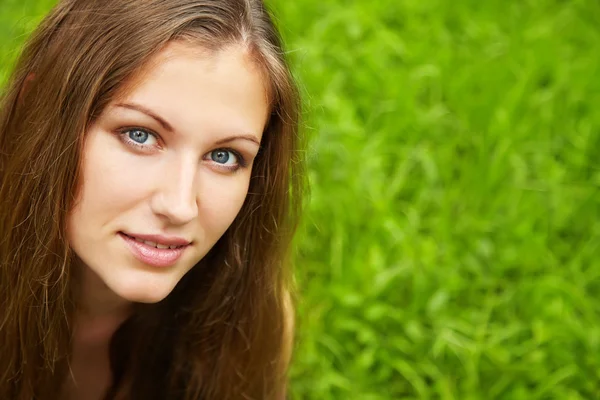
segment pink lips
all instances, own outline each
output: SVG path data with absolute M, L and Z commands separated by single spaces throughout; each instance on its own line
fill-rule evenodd
M 156 267 L 169 267 L 176 263 L 191 242 L 178 238 L 167 238 L 159 236 L 141 235 L 129 235 L 119 231 L 119 236 L 124 240 L 127 246 L 134 256 L 140 261 L 146 264 Z M 168 248 L 162 249 L 136 240 L 136 238 L 171 246 L 179 246 L 175 248 Z

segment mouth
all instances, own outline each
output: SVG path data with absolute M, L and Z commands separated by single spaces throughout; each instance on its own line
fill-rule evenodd
M 132 235 L 121 232 L 117 233 L 125 243 L 127 248 L 135 258 L 145 264 L 155 267 L 168 267 L 174 265 L 181 257 L 187 248 L 190 246 L 191 242 L 185 240 L 180 238 L 169 238 L 156 236 L 140 235 Z
M 184 244 L 169 244 L 167 239 L 162 242 L 159 242 L 157 238 L 157 241 L 147 240 L 143 239 L 138 236 L 134 236 L 127 234 L 123 232 L 118 232 L 128 238 L 129 238 L 145 244 L 151 247 L 154 247 L 160 249 L 175 249 L 184 247 L 190 244 L 188 243 Z M 172 243 L 175 241 L 170 241 Z

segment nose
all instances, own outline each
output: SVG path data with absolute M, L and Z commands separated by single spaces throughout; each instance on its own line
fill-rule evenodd
M 173 162 L 173 165 L 163 169 L 165 173 L 158 177 L 157 189 L 154 194 L 151 200 L 151 207 L 154 213 L 168 220 L 171 224 L 178 225 L 182 225 L 191 221 L 198 216 L 198 197 L 196 183 L 197 166 L 195 162 L 191 161 L 178 160 Z

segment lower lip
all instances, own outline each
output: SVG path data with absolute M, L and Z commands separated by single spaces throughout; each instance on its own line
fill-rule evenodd
M 140 242 L 120 232 L 119 235 L 124 241 L 131 252 L 137 259 L 145 264 L 155 267 L 169 267 L 175 264 L 180 258 L 185 250 L 188 246 L 179 247 L 174 249 L 166 248 L 168 249 L 160 249 L 142 242 Z

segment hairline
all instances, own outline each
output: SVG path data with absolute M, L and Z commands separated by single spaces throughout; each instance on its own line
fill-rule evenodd
M 151 70 L 165 61 L 165 57 L 160 57 L 169 46 L 180 44 L 192 51 L 197 55 L 202 57 L 213 58 L 222 53 L 229 50 L 237 50 L 241 51 L 244 59 L 249 67 L 254 69 L 260 75 L 267 102 L 272 109 L 275 97 L 275 89 L 273 79 L 269 71 L 265 58 L 261 53 L 257 45 L 247 38 L 238 38 L 230 40 L 217 46 L 213 46 L 211 42 L 205 39 L 199 38 L 198 35 L 187 34 L 183 34 L 168 41 L 161 46 L 126 80 L 121 85 L 115 94 L 110 100 L 111 102 L 124 100 L 142 84 L 146 79 Z

